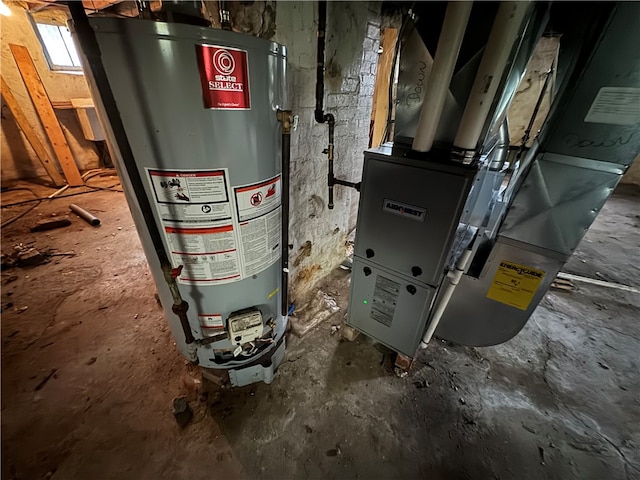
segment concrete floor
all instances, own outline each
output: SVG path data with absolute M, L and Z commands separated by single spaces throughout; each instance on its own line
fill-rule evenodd
M 96 229 L 73 217 L 69 228 L 33 234 L 27 230 L 38 218 L 65 214 L 70 200 L 60 199 L 45 203 L 2 231 L 3 252 L 20 243 L 76 255 L 51 257 L 51 262 L 31 268 L 15 268 L 2 271 L 2 479 L 101 479 L 360 478 L 499 479 L 640 479 L 640 295 L 578 283 L 572 292 L 550 291 L 523 331 L 511 342 L 492 348 L 466 348 L 437 341 L 419 355 L 410 376 L 399 378 L 393 374 L 391 352 L 361 335 L 351 343 L 329 333 L 345 316 L 349 275 L 337 269 L 320 288 L 335 298 L 342 309 L 300 338 L 290 335 L 286 359 L 273 383 L 228 390 L 201 381 L 197 370 L 178 355 L 154 297 L 155 290 L 122 194 L 104 191 L 73 197 L 73 201 L 95 211 L 104 221 Z M 639 284 L 640 190 L 619 190 L 605 207 L 564 271 L 627 284 Z M 172 398 L 187 394 L 195 419 L 183 431 L 176 425 L 171 410 Z M 3 203 L 29 198 L 27 192 L 3 193 Z M 22 210 L 23 206 L 3 210 L 3 221 Z M 54 368 L 56 373 L 39 390 L 35 388 Z M 38 194 L 51 192 L 36 186 Z

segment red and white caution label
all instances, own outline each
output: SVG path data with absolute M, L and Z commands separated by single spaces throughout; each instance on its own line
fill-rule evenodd
M 147 169 L 155 197 L 157 209 L 163 221 L 187 224 L 206 224 L 213 225 L 219 222 L 231 221 L 231 205 L 227 187 L 225 170 L 187 171 Z
M 268 180 L 253 184 L 236 187 L 234 188 L 238 218 L 239 223 L 256 218 L 266 214 L 272 211 L 280 205 L 281 201 L 281 176 L 278 175 Z
M 210 284 L 228 283 L 241 279 L 241 271 L 238 259 L 235 234 L 233 224 L 215 227 L 189 228 L 163 227 L 171 250 L 172 264 L 185 266 L 177 280 L 185 283 Z
M 247 110 L 251 108 L 250 102 L 249 79 L 247 52 L 243 50 L 213 45 L 195 45 L 202 87 L 203 99 L 205 108 L 229 110 Z
M 211 285 L 235 282 L 259 273 L 273 265 L 281 257 L 281 179 L 280 175 L 253 184 L 230 187 L 228 169 L 196 170 L 173 170 L 147 169 L 148 176 L 155 199 L 155 204 L 170 253 L 173 267 L 183 267 L 177 281 L 188 284 Z
M 216 335 L 220 333 L 224 330 L 224 323 L 223 318 L 221 314 L 198 314 L 198 317 L 202 332 L 204 336 L 212 336 Z

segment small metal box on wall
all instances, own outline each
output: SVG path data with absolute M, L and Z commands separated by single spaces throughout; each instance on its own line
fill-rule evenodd
M 366 152 L 358 217 L 349 315 L 347 323 L 395 350 L 410 355 L 414 354 L 424 329 L 433 296 L 443 277 L 446 260 L 458 225 L 458 220 L 475 173 L 474 169 L 463 166 L 406 158 L 403 151 L 385 146 Z

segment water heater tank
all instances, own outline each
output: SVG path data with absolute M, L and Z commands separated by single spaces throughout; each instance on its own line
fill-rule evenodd
M 188 303 L 189 326 L 197 342 L 197 360 L 202 367 L 229 370 L 232 383 L 242 385 L 260 380 L 271 382 L 275 368 L 284 355 L 285 316 L 280 313 L 282 226 L 281 130 L 275 113 L 286 108 L 286 48 L 273 42 L 228 31 L 135 19 L 89 18 L 89 23 L 95 34 L 105 71 L 144 189 L 144 193 L 152 207 L 155 225 L 146 225 L 126 170 L 118 160 L 118 146 L 112 134 L 110 140 L 123 181 L 124 188 L 165 312 L 179 350 L 189 356 L 181 324 L 171 310 L 172 298 L 152 243 L 150 228 L 160 231 L 165 249 L 175 270 L 181 295 Z

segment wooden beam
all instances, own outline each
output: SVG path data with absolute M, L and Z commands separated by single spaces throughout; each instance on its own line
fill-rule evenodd
M 394 54 L 398 35 L 398 30 L 394 28 L 387 28 L 383 30 L 381 42 L 382 50 L 378 63 L 374 91 L 373 110 L 372 114 L 373 124 L 373 132 L 370 146 L 375 147 L 381 145 L 387 124 L 389 98 L 389 87 Z
M 18 126 L 23 133 L 53 182 L 54 186 L 59 187 L 65 185 L 64 179 L 57 169 L 55 165 L 51 160 L 46 150 L 37 134 L 30 124 L 20 106 L 3 77 L 0 77 L 1 81 L 1 93 L 5 103 L 9 108 Z
M 82 0 L 82 3 L 85 9 L 90 10 L 101 10 L 112 6 L 121 2 L 123 0 Z
M 74 107 L 71 102 L 70 100 L 68 101 L 52 101 L 51 103 L 53 108 L 56 109 L 73 109 Z
M 27 48 L 21 45 L 11 44 L 9 46 L 16 62 L 21 75 L 48 137 L 69 185 L 74 186 L 80 186 L 84 184 L 70 149 L 47 94 Z

